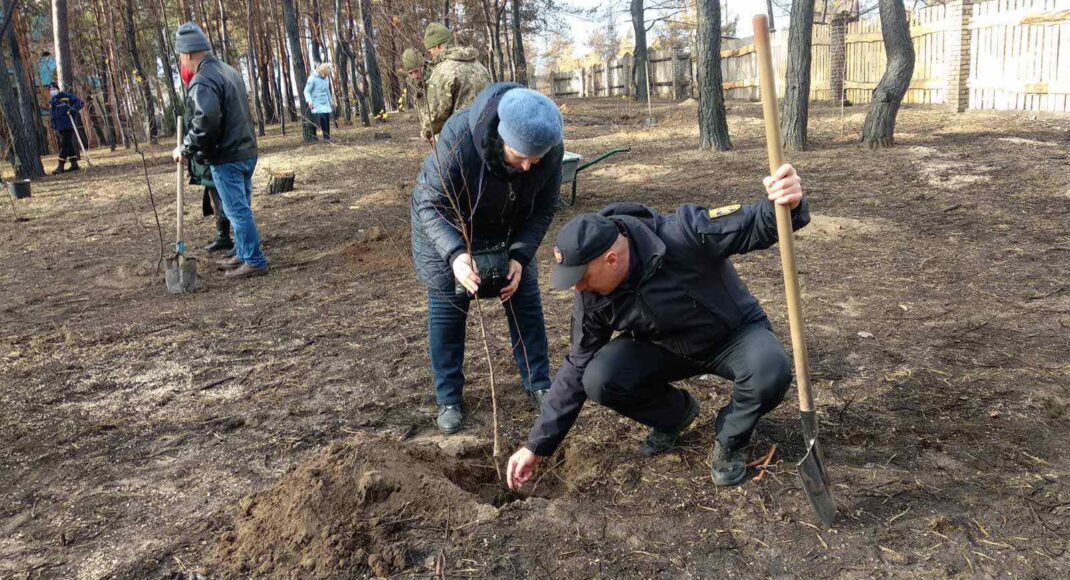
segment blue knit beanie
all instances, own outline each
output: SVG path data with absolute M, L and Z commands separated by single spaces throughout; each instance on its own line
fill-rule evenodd
M 499 118 L 498 132 L 504 143 L 525 157 L 541 157 L 563 140 L 563 119 L 556 105 L 547 97 L 531 89 L 517 88 L 508 91 L 500 99 L 497 110 Z
M 211 46 L 209 40 L 200 27 L 196 24 L 192 22 L 187 22 L 179 27 L 176 32 L 175 41 L 175 52 L 181 54 L 187 54 L 206 51 L 211 51 Z

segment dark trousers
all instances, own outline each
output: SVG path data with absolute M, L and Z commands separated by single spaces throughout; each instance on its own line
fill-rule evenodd
M 59 159 L 63 161 L 79 160 L 79 149 L 74 129 L 63 130 L 58 132 L 59 150 Z
M 465 378 L 463 371 L 466 321 L 471 299 L 466 296 L 456 296 L 452 290 L 447 292 L 437 289 L 429 289 L 429 347 L 437 403 L 441 405 L 462 403 Z M 518 289 L 508 302 L 504 302 L 514 357 L 519 370 L 523 387 L 527 391 L 548 389 L 550 385 L 547 338 L 539 289 L 537 269 L 533 261 L 524 269 Z
M 318 123 L 323 135 L 323 139 L 330 140 L 330 113 L 317 113 Z
M 614 339 L 596 353 L 586 367 L 583 377 L 583 386 L 590 399 L 647 426 L 663 430 L 673 430 L 683 419 L 686 401 L 683 391 L 672 386 L 671 382 L 710 372 L 735 382 L 731 400 L 718 414 L 715 424 L 718 442 L 730 449 L 738 449 L 747 443 L 760 417 L 772 410 L 782 401 L 792 379 L 791 362 L 781 345 L 766 323 L 755 323 L 740 329 L 721 348 L 699 361 L 684 359 L 659 346 L 622 337 Z
M 216 223 L 217 231 L 221 237 L 225 235 L 229 237 L 230 223 L 225 213 L 222 200 L 218 191 L 215 187 L 206 187 L 205 192 L 209 197 Z

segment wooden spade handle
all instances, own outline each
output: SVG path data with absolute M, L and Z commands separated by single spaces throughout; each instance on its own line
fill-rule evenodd
M 813 412 L 814 406 L 808 367 L 808 360 L 799 287 L 794 252 L 790 210 L 786 206 L 775 205 L 779 244 L 784 278 L 796 379 L 799 396 L 800 411 Z M 770 176 L 784 163 L 778 123 L 776 93 L 766 15 L 758 15 L 753 18 L 754 38 L 760 76 L 760 89 L 768 154 Z
M 176 163 L 177 167 L 176 171 L 177 177 L 176 187 L 177 191 L 177 220 L 176 218 L 177 232 L 176 247 L 181 249 L 183 240 L 184 212 L 184 185 L 183 172 L 184 166 L 181 159 Z M 181 148 L 183 137 L 183 118 L 180 116 L 176 118 L 176 133 L 177 147 Z M 179 250 L 180 255 L 185 253 Z

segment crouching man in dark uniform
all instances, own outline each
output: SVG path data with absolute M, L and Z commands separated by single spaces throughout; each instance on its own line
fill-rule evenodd
M 551 282 L 556 289 L 575 288 L 570 352 L 557 374 L 525 446 L 509 458 L 508 485 L 515 490 L 528 480 L 540 458 L 553 454 L 574 423 L 587 398 L 652 428 L 641 449 L 648 456 L 668 451 L 699 414 L 699 403 L 689 394 L 670 383 L 709 372 L 735 381 L 731 401 L 717 414 L 711 478 L 719 486 L 739 484 L 747 475 L 742 449 L 747 444 L 759 418 L 780 404 L 791 381 L 791 362 L 772 330 L 766 315 L 735 271 L 729 256 L 770 247 L 778 241 L 774 202 L 791 208 L 793 230 L 805 226 L 810 219 L 797 173 L 787 164 L 765 180 L 769 200 L 746 206 L 735 205 L 711 210 L 692 205 L 681 206 L 673 215 L 660 215 L 644 205 L 617 202 L 598 213 L 578 215 L 559 231 L 554 249 L 556 265 Z

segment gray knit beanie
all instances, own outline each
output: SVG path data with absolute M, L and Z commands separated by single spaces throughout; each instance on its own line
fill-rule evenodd
M 563 140 L 563 119 L 556 105 L 547 97 L 533 90 L 522 88 L 515 88 L 505 93 L 499 102 L 497 110 L 499 117 L 498 131 L 504 143 L 525 157 L 541 157 Z
M 187 22 L 179 27 L 176 32 L 175 41 L 175 52 L 181 54 L 187 54 L 207 51 L 211 51 L 211 45 L 208 38 L 197 24 L 192 22 Z

